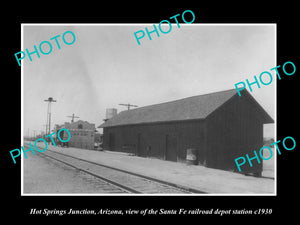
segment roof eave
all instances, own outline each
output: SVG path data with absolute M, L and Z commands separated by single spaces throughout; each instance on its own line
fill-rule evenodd
M 115 127 L 128 126 L 145 125 L 162 124 L 169 123 L 173 123 L 177 122 L 175 123 L 182 122 L 180 123 L 187 122 L 198 121 L 205 120 L 205 118 L 195 118 L 197 119 L 192 119 L 178 120 L 162 121 L 149 122 L 135 123 L 125 124 L 109 125 L 105 125 L 105 123 L 101 124 L 98 128 L 102 128 Z
M 259 109 L 260 110 L 263 117 L 263 124 L 267 124 L 274 123 L 274 120 L 265 110 L 255 99 L 245 88 L 243 91 L 242 89 L 242 96 L 239 97 L 243 97 L 243 96 L 247 98 L 255 104 L 257 105 L 257 109 Z

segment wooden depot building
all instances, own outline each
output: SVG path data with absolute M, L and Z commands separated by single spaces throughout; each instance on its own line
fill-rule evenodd
M 212 168 L 233 171 L 238 171 L 234 159 L 243 156 L 248 153 L 249 157 L 254 157 L 253 150 L 259 150 L 263 145 L 263 124 L 275 122 L 273 120 L 251 95 L 250 95 L 246 89 L 241 92 L 242 96 L 238 95 L 236 89 L 230 90 L 190 97 L 174 101 L 142 107 L 126 111 L 122 111 L 98 127 L 103 128 L 103 148 L 108 150 L 132 153 L 142 157 L 153 157 L 171 161 L 186 161 L 187 149 L 194 149 L 196 153 L 197 163 Z M 252 160 L 253 167 L 243 165 L 242 172 L 260 174 L 262 170 L 262 163 L 258 165 L 257 160 Z

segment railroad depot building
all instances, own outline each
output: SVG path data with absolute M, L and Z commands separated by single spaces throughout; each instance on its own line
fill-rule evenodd
M 263 124 L 275 122 L 247 91 L 243 89 L 241 98 L 237 93 L 236 89 L 233 89 L 224 91 L 186 98 L 174 101 L 142 107 L 139 108 L 121 112 L 99 126 L 103 129 L 103 148 L 112 151 L 121 151 L 135 154 L 142 157 L 153 157 L 171 161 L 185 162 L 188 149 L 194 149 L 196 153 L 196 163 L 207 167 L 233 171 L 238 171 L 234 159 L 248 153 L 249 157 L 254 157 L 253 150 L 259 150 L 263 145 Z M 252 160 L 253 167 L 243 165 L 242 172 L 247 173 L 255 173 L 260 174 L 262 170 L 262 163 L 258 165 L 257 160 Z
M 69 147 L 81 148 L 86 149 L 94 149 L 95 137 L 95 124 L 89 123 L 86 121 L 79 120 L 79 121 L 68 123 L 70 122 L 66 122 L 62 125 L 56 125 L 55 128 L 56 129 L 55 134 L 59 130 L 63 128 L 67 128 L 71 134 L 71 138 L 68 143 L 69 143 Z M 64 133 L 60 135 L 63 137 L 61 138 L 65 139 L 64 137 L 66 134 L 66 138 L 69 135 Z

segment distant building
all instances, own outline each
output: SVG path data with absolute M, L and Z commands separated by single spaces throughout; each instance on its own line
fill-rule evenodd
M 68 123 L 70 122 L 66 122 L 62 125 L 56 125 L 55 130 L 56 128 L 56 134 L 59 129 L 63 128 L 67 128 L 70 132 L 71 134 L 71 138 L 69 142 L 69 147 L 81 148 L 86 149 L 94 149 L 95 137 L 95 124 L 89 123 L 86 121 L 79 120 L 79 121 Z
M 187 150 L 194 149 L 196 153 L 197 163 L 208 167 L 232 171 L 237 171 L 234 159 L 243 156 L 248 153 L 250 158 L 254 156 L 253 150 L 259 150 L 263 145 L 263 124 L 275 122 L 273 120 L 250 94 L 244 89 L 241 97 L 238 96 L 236 89 L 229 90 L 186 98 L 178 100 L 139 108 L 121 112 L 99 126 L 103 129 L 103 148 L 113 151 L 120 151 L 133 153 L 139 156 L 146 157 L 154 157 L 171 161 L 186 161 Z M 262 163 L 258 164 L 256 160 L 252 160 L 253 167 L 243 165 L 242 172 L 260 175 L 262 171 Z

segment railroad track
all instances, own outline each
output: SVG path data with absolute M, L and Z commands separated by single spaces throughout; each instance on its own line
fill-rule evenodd
M 123 193 L 146 194 L 185 194 L 202 193 L 206 193 L 201 191 L 188 188 L 156 179 L 148 177 L 134 173 L 111 167 L 79 158 L 62 153 L 54 151 L 47 149 L 48 150 L 42 153 L 36 153 L 42 157 L 46 157 L 59 162 L 96 178 L 99 179 L 99 182 L 107 185 L 106 189 L 111 189 L 111 193 Z

